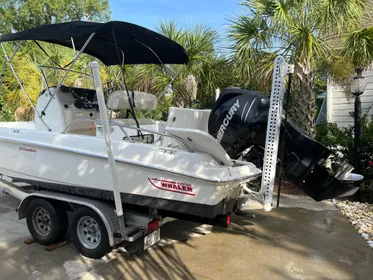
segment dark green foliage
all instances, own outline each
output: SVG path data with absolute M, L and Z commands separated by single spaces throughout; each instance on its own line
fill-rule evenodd
M 317 127 L 317 135 L 316 140 L 320 142 L 332 150 L 336 159 L 344 160 L 354 165 L 354 128 L 351 126 L 347 128 L 338 128 L 336 124 L 329 123 L 325 123 Z M 373 195 L 373 188 L 372 184 L 373 180 L 373 119 L 366 114 L 362 116 L 361 129 L 361 174 L 365 177 L 364 184 L 364 189 L 372 193 Z
M 64 22 L 76 20 L 97 21 L 107 21 L 110 17 L 110 9 L 108 0 L 0 0 L 0 33 L 5 33 L 9 32 L 13 29 L 18 31 L 33 27 L 38 25 Z

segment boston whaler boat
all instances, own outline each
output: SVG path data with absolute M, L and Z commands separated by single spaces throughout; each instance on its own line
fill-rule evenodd
M 263 199 L 265 209 L 270 210 L 277 161 L 279 133 L 281 125 L 280 109 L 286 74 L 291 72 L 291 68 L 281 57 L 276 62 L 274 82 L 276 86 L 272 90 L 271 99 L 259 93 L 235 88 L 226 89 L 218 100 L 212 111 L 170 108 L 167 122 L 136 118 L 135 109 L 152 110 L 156 109 L 157 99 L 153 94 L 128 90 L 124 78 L 120 82 L 123 89 L 109 92 L 106 104 L 97 61 L 90 64 L 91 74 L 84 74 L 93 79 L 95 89 L 64 86 L 64 80 L 83 52 L 96 57 L 106 65 L 120 65 L 122 72 L 124 64 L 183 64 L 188 63 L 188 56 L 182 47 L 166 37 L 136 25 L 123 22 L 92 23 L 86 21 L 37 26 L 25 31 L 3 35 L 0 40 L 4 55 L 3 75 L 7 64 L 16 77 L 21 89 L 30 102 L 35 112 L 34 122 L 0 122 L 0 189 L 20 199 L 19 218 L 26 218 L 30 232 L 37 242 L 48 245 L 57 242 L 65 236 L 68 226 L 67 211 L 72 211 L 71 234 L 75 245 L 82 254 L 95 258 L 101 257 L 122 241 L 133 241 L 145 235 L 144 244 L 145 249 L 158 241 L 163 217 L 172 217 L 216 223 L 226 226 L 230 224 L 230 214 L 240 210 L 250 197 Z M 351 165 L 342 165 L 332 174 L 322 165 L 331 153 L 328 149 L 306 136 L 289 122 L 286 139 L 286 173 L 317 201 L 357 190 L 346 181 L 351 179 Z M 45 87 L 34 106 L 11 61 L 25 40 L 47 42 L 69 47 L 78 52 L 72 62 L 60 71 L 66 71 L 62 79 L 56 86 L 49 86 L 43 67 L 40 67 Z M 128 110 L 134 118 L 112 119 L 112 110 Z M 13 55 L 7 54 L 4 45 L 8 41 L 19 41 Z M 262 176 L 262 185 L 259 191 L 252 191 L 247 184 Z M 263 160 L 261 164 L 252 164 L 253 156 L 259 153 Z M 26 183 L 34 189 L 18 187 L 18 182 Z M 300 149 L 304 144 L 309 149 Z

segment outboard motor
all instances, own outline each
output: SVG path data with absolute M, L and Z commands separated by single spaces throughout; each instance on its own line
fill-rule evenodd
M 255 164 L 261 169 L 263 166 L 263 160 L 270 100 L 268 96 L 261 93 L 240 88 L 227 88 L 222 93 L 211 112 L 208 125 L 209 133 L 217 139 L 232 159 L 242 158 Z M 299 187 L 307 194 L 317 201 L 336 197 L 354 193 L 357 189 L 353 183 L 346 180 L 353 168 L 350 164 L 333 164 L 333 170 L 327 168 L 324 163 L 332 153 L 328 148 L 308 136 L 290 121 L 288 123 L 285 138 L 284 162 L 280 163 L 288 179 L 294 183 Z M 285 122 L 283 119 L 281 130 L 284 130 Z M 247 154 L 243 152 L 249 148 L 251 148 Z M 280 149 L 278 155 L 281 155 Z

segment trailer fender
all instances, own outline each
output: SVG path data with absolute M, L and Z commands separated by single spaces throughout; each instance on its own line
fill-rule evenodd
M 18 209 L 18 216 L 20 220 L 26 217 L 28 208 L 31 201 L 35 198 L 44 198 L 50 200 L 60 201 L 70 203 L 87 207 L 91 209 L 97 213 L 100 217 L 105 225 L 108 234 L 110 246 L 114 246 L 124 239 L 116 237 L 116 233 L 120 233 L 120 228 L 118 218 L 115 212 L 114 207 L 107 203 L 92 199 L 81 197 L 61 193 L 46 191 L 39 191 L 30 194 L 25 198 L 21 202 Z

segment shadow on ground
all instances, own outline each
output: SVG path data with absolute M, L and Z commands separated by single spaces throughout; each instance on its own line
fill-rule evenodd
M 293 279 L 370 279 L 373 272 L 372 264 L 373 258 L 373 252 L 338 211 L 314 211 L 296 208 L 279 208 L 270 212 L 256 211 L 256 219 L 241 217 L 233 217 L 232 226 L 228 229 L 201 227 L 193 223 L 178 221 L 169 224 L 164 227 L 162 237 L 170 242 L 141 253 L 136 253 L 133 260 L 119 279 Z M 106 279 L 118 279 L 109 277 L 95 268 L 95 273 Z

